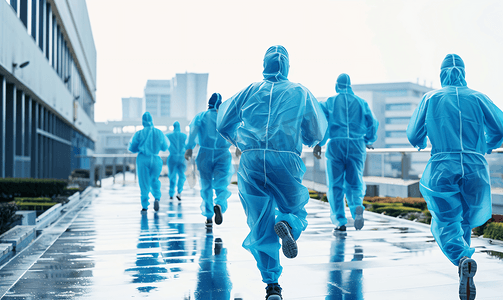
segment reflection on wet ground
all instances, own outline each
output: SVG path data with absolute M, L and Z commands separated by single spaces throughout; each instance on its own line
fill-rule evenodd
M 149 211 L 147 215 L 140 215 L 139 188 L 133 184 L 125 186 L 116 184 L 102 188 L 77 211 L 43 233 L 26 251 L 25 255 L 14 259 L 0 269 L 0 296 L 4 295 L 3 299 L 125 299 L 135 298 L 164 299 L 240 299 L 244 300 L 264 299 L 265 289 L 253 258 L 241 245 L 248 232 L 245 216 L 234 185 L 223 224 L 207 231 L 204 224 L 205 219 L 200 213 L 200 198 L 197 190 L 185 190 L 181 201 L 162 198 L 160 212 Z M 457 299 L 458 287 L 457 268 L 446 259 L 436 245 L 426 225 L 365 212 L 365 227 L 360 231 L 355 231 L 348 211 L 348 231 L 343 235 L 332 233 L 327 204 L 313 200 L 307 205 L 309 226 L 298 241 L 300 255 L 292 260 L 282 257 L 283 274 L 280 278 L 284 299 L 344 299 L 349 300 L 370 299 Z M 477 287 L 477 299 L 501 299 L 501 284 L 503 280 L 503 244 L 492 244 L 486 239 L 473 238 L 473 243 L 477 250 L 474 256 L 478 263 L 478 271 L 475 280 Z M 163 185 L 163 190 L 167 196 L 167 185 Z

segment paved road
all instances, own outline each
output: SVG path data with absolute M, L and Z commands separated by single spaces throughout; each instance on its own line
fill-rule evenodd
M 233 186 L 228 211 L 224 216 L 224 223 L 207 233 L 204 226 L 204 217 L 200 215 L 200 198 L 196 190 L 185 191 L 181 202 L 162 197 L 160 213 L 149 211 L 146 216 L 140 216 L 139 189 L 136 185 L 109 184 L 93 193 L 52 227 L 48 229 L 29 247 L 0 270 L 0 296 L 4 295 L 2 299 L 123 299 L 139 298 L 160 299 L 264 299 L 265 289 L 253 257 L 240 246 L 248 231 L 244 214 L 237 193 L 237 188 Z M 307 206 L 309 226 L 298 242 L 300 255 L 292 260 L 282 257 L 283 274 L 280 278 L 284 299 L 401 299 L 424 299 L 432 300 L 458 299 L 458 270 L 443 255 L 433 240 L 428 226 L 365 212 L 365 227 L 359 232 L 350 227 L 346 236 L 333 236 L 327 204 L 313 199 Z M 478 248 L 474 256 L 478 263 L 478 272 L 475 278 L 478 293 L 477 299 L 503 299 L 503 261 L 492 254 L 503 253 L 503 244 L 492 244 L 486 239 L 477 239 L 472 242 Z M 167 188 L 164 184 L 163 190 L 167 196 Z

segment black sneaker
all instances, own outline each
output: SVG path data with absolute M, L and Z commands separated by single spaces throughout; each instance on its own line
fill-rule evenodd
M 476 288 L 474 284 L 473 278 L 476 272 L 477 268 L 477 263 L 473 259 L 466 257 L 461 257 L 458 267 L 458 274 L 460 279 L 459 284 L 459 296 L 461 300 L 474 300 L 476 295 Z
M 173 198 L 173 196 L 170 196 L 170 200 L 174 199 Z
M 338 231 L 345 232 L 346 230 L 346 226 L 344 225 L 339 225 L 341 226 L 336 226 L 338 227 L 334 228 L 334 231 Z
M 141 210 L 141 213 L 142 215 L 146 215 L 148 210 L 144 208 Z
M 345 225 L 341 225 L 336 227 L 333 229 L 333 235 L 336 236 L 345 236 L 346 234 L 346 227 Z
M 159 211 L 160 203 L 159 199 L 156 199 L 154 202 L 154 209 L 156 212 Z
M 291 233 L 291 229 L 290 225 L 286 222 L 285 221 L 281 221 L 277 223 L 276 223 L 274 227 L 274 229 L 276 233 L 282 240 L 282 248 L 284 255 L 288 258 L 294 258 L 298 255 L 298 250 L 296 242 Z
M 207 228 L 211 228 L 213 224 L 212 219 L 208 218 L 205 222 L 205 224 Z
M 214 206 L 215 220 L 215 224 L 220 225 L 222 223 L 223 219 L 222 211 L 221 210 L 221 206 L 217 204 L 217 205 Z
M 181 195 L 182 194 L 178 193 L 177 192 L 176 197 L 180 202 L 182 200 Z
M 282 289 L 278 283 L 271 283 L 273 284 L 268 284 L 266 288 L 266 295 L 265 299 L 268 300 L 281 300 L 283 299 L 281 293 Z

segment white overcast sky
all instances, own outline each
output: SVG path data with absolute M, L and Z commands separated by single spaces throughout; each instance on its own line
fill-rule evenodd
M 440 64 L 447 53 L 457 53 L 465 61 L 467 86 L 485 93 L 503 110 L 503 0 L 424 0 L 420 1 L 386 0 L 344 0 L 314 0 L 310 1 L 284 0 L 182 0 L 86 0 L 97 50 L 97 102 L 95 108 L 95 121 L 121 120 L 121 97 L 142 97 L 147 79 L 171 79 L 175 74 L 184 72 L 209 73 L 208 97 L 214 92 L 220 92 L 225 100 L 252 82 L 262 80 L 262 57 L 269 46 L 282 44 L 290 53 L 290 80 L 305 85 L 317 98 L 335 95 L 335 81 L 340 72 L 349 74 L 353 84 L 409 81 L 439 88 Z

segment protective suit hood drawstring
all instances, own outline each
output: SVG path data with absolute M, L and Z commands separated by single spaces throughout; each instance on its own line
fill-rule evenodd
M 271 81 L 277 81 L 286 80 L 288 76 L 289 70 L 289 56 L 287 51 L 282 45 L 277 45 L 269 48 L 266 52 L 264 59 L 263 65 L 264 69 L 263 73 L 264 79 Z
M 150 113 L 149 112 L 145 112 L 142 117 L 142 125 L 145 127 L 152 127 L 153 125 L 153 119 Z
M 341 93 L 355 94 L 354 93 L 351 87 L 351 83 L 349 75 L 343 73 L 338 76 L 336 84 L 336 92 L 340 94 Z
M 465 78 L 465 66 L 463 61 L 459 55 L 455 54 L 448 54 L 444 59 L 441 65 L 441 71 L 440 75 L 441 81 L 441 87 L 452 86 L 467 86 Z

